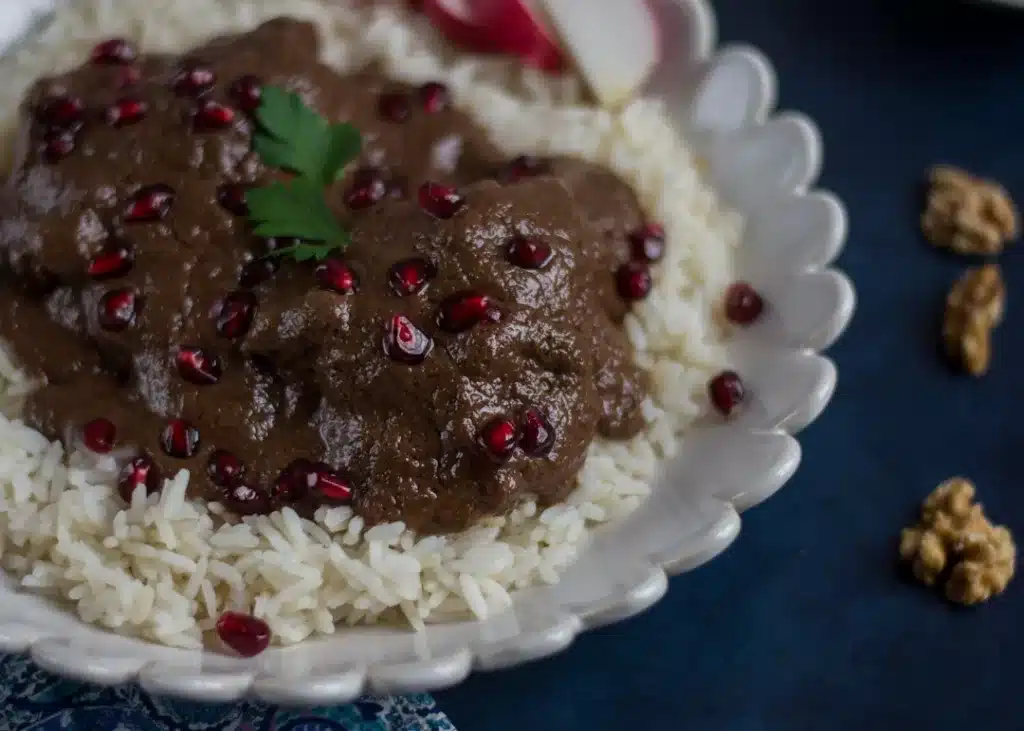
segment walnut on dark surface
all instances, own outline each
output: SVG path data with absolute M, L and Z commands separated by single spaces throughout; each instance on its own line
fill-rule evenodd
M 993 525 L 986 516 L 981 505 L 974 501 L 976 491 L 973 484 L 965 478 L 954 477 L 939 485 L 923 502 L 919 524 L 902 530 L 899 550 L 901 559 L 910 565 L 915 577 L 927 586 L 942 584 L 946 598 L 958 604 L 971 605 L 983 602 L 1003 592 L 1014 575 L 1016 552 L 1012 536 L 1007 528 Z
M 975 177 L 955 167 L 940 165 L 932 168 L 929 175 L 930 186 L 925 210 L 921 218 L 921 229 L 927 239 L 935 246 L 949 249 L 959 254 L 980 255 L 993 255 L 1001 252 L 1006 244 L 1018 236 L 1018 213 L 1015 205 L 1005 190 L 997 183 Z
M 1000 324 L 1005 308 L 1006 289 L 999 267 L 993 264 L 968 269 L 955 283 L 947 296 L 943 329 L 943 340 L 946 352 L 952 361 L 971 375 L 980 376 L 987 372 L 991 358 L 991 334 L 993 329 Z

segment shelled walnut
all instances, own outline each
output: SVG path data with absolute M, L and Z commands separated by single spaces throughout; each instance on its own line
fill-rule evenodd
M 921 228 L 927 239 L 936 246 L 947 248 L 961 254 L 993 255 L 1001 252 L 1006 243 L 1018 236 L 1018 213 L 1015 205 L 1005 190 L 995 182 L 974 177 L 965 171 L 953 167 L 940 165 L 931 169 L 929 176 L 930 187 L 925 210 L 921 218 Z
M 1015 571 L 1016 550 L 1012 535 L 1005 527 L 992 525 L 985 515 L 981 505 L 974 502 L 975 488 L 969 480 L 957 477 L 940 484 L 923 503 L 920 522 L 915 526 L 902 530 L 899 552 L 902 560 L 910 564 L 915 577 L 929 587 L 941 582 L 947 598 L 955 603 L 970 605 L 983 602 L 1004 591 Z
M 983 375 L 988 369 L 991 356 L 991 332 L 1001 322 L 1005 307 L 1006 289 L 998 265 L 988 264 L 983 266 L 970 268 L 955 283 L 947 296 L 943 329 L 943 339 L 946 352 L 953 362 L 974 376 Z

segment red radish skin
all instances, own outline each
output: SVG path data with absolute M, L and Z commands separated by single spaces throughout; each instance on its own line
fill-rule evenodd
M 451 41 L 466 50 L 482 53 L 500 53 L 518 56 L 525 64 L 548 72 L 560 72 L 566 67 L 566 59 L 556 38 L 531 8 L 522 0 L 423 0 L 423 11 L 439 30 Z

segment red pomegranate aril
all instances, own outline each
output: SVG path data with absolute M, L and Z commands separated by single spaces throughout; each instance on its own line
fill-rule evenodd
M 162 477 L 159 469 L 152 459 L 146 455 L 140 455 L 128 462 L 122 469 L 119 475 L 118 487 L 119 493 L 124 501 L 130 503 L 135 489 L 140 485 L 144 486 L 147 494 L 157 493 L 162 484 Z
M 65 95 L 60 95 L 45 100 L 40 106 L 37 112 L 38 121 L 51 130 L 77 131 L 84 119 L 84 106 L 81 100 L 76 97 Z
M 250 615 L 238 612 L 231 611 L 221 614 L 216 624 L 216 631 L 221 640 L 231 649 L 243 657 L 253 657 L 263 652 L 269 645 L 271 637 L 271 631 L 266 622 Z
M 127 66 L 118 70 L 117 77 L 118 87 L 125 88 L 133 86 L 141 79 L 141 73 L 140 69 L 134 66 Z
M 214 86 L 216 79 L 215 73 L 209 68 L 200 64 L 193 63 L 186 66 L 179 71 L 172 84 L 176 93 L 183 96 L 199 97 L 206 93 Z
M 433 341 L 428 335 L 418 328 L 404 315 L 394 315 L 389 322 L 384 338 L 384 351 L 393 360 L 408 364 L 417 364 L 423 362 L 433 348 Z
M 248 331 L 255 313 L 257 305 L 256 297 L 248 292 L 239 291 L 228 294 L 220 303 L 215 319 L 215 327 L 218 334 L 227 338 L 237 338 L 242 336 Z
M 251 289 L 268 280 L 274 275 L 280 266 L 279 260 L 272 258 L 257 258 L 244 265 L 239 276 L 239 285 L 244 288 Z
M 388 194 L 388 186 L 379 171 L 373 168 L 362 168 L 354 173 L 351 184 L 344 196 L 344 202 L 351 210 L 359 210 L 367 208 L 378 202 Z
M 274 484 L 272 491 L 273 497 L 277 502 L 285 504 L 297 502 L 305 497 L 316 482 L 316 465 L 308 459 L 300 458 L 290 463 L 279 475 Z
M 440 219 L 451 219 L 465 204 L 465 199 L 456 188 L 432 182 L 426 182 L 419 187 L 418 200 L 421 208 L 433 216 Z
M 317 465 L 315 471 L 315 482 L 313 486 L 314 490 L 323 499 L 335 503 L 348 503 L 351 499 L 353 490 L 351 482 L 345 477 L 325 465 Z
M 389 282 L 392 289 L 398 296 L 410 296 L 423 291 L 429 282 L 436 275 L 436 269 L 430 261 L 419 257 L 414 257 L 396 262 L 389 270 Z
M 199 430 L 185 419 L 176 418 L 168 421 L 162 430 L 160 440 L 163 451 L 169 456 L 184 459 L 193 457 L 198 449 L 200 441 Z
M 507 461 L 512 455 L 516 447 L 517 431 L 516 425 L 511 420 L 503 418 L 497 418 L 488 422 L 481 430 L 479 436 L 480 443 L 492 459 L 499 463 Z
M 543 457 L 549 453 L 555 441 L 555 432 L 549 421 L 538 409 L 530 408 L 523 413 L 519 435 L 519 445 L 526 455 L 532 457 Z
M 116 437 L 116 426 L 108 419 L 100 417 L 87 422 L 83 428 L 83 441 L 86 447 L 95 453 L 106 454 L 112 450 Z
M 222 373 L 222 366 L 219 358 L 214 354 L 200 347 L 181 346 L 178 351 L 176 358 L 177 369 L 183 379 L 197 385 L 212 385 L 218 382 Z
M 230 511 L 243 516 L 247 515 L 264 514 L 271 512 L 272 504 L 269 496 L 263 488 L 243 482 L 239 482 L 226 487 L 222 492 L 221 501 Z
M 726 417 L 732 416 L 743 402 L 746 394 L 744 385 L 738 374 L 732 371 L 724 371 L 711 379 L 708 385 L 710 399 L 716 410 Z
M 438 326 L 445 331 L 452 333 L 459 333 L 464 332 L 481 323 L 498 323 L 502 318 L 502 312 L 492 298 L 486 295 L 474 292 L 462 292 L 446 298 L 440 305 L 438 316 Z
M 112 332 L 123 331 L 134 323 L 138 312 L 140 301 L 133 289 L 123 288 L 106 292 L 99 300 L 98 311 L 98 323 L 102 329 Z
M 71 132 L 63 131 L 56 131 L 47 133 L 43 147 L 43 156 L 46 162 L 50 164 L 55 164 L 67 157 L 75 150 L 76 144 L 76 138 Z
M 198 131 L 210 131 L 227 128 L 233 124 L 235 117 L 235 111 L 230 107 L 212 100 L 205 100 L 200 103 L 195 111 L 193 119 L 193 127 Z
M 92 50 L 90 57 L 93 63 L 109 65 L 120 65 L 129 64 L 135 61 L 138 55 L 135 45 L 126 39 L 122 38 L 111 38 L 96 45 Z
M 249 207 L 246 200 L 246 194 L 248 190 L 248 185 L 229 183 L 220 185 L 217 189 L 216 194 L 216 198 L 219 205 L 232 214 L 238 216 L 246 216 L 249 212 Z
M 176 196 L 174 189 L 164 184 L 154 184 L 142 187 L 134 194 L 123 215 L 124 221 L 129 223 L 157 221 L 163 219 L 170 211 Z
M 212 483 L 220 487 L 228 487 L 235 484 L 244 472 L 244 464 L 233 454 L 227 450 L 217 449 L 210 455 L 207 465 L 207 474 Z
M 628 238 L 630 246 L 631 255 L 634 260 L 652 262 L 660 260 L 664 254 L 665 238 L 664 228 L 660 224 L 649 223 L 630 233 Z
M 332 258 L 320 263 L 315 269 L 314 276 L 321 287 L 338 293 L 347 295 L 355 293 L 358 288 L 358 278 L 354 270 L 346 263 L 340 259 Z
M 749 325 L 758 319 L 764 310 L 764 301 L 760 294 L 749 284 L 745 282 L 735 282 L 727 290 L 725 296 L 725 315 L 730 322 L 740 325 Z
M 421 85 L 418 91 L 420 101 L 424 110 L 430 114 L 438 113 L 447 109 L 450 105 L 450 94 L 448 88 L 443 84 L 436 82 L 429 82 Z
M 121 127 L 136 123 L 144 117 L 148 110 L 148 104 L 141 99 L 125 97 L 119 100 L 105 110 L 104 119 L 110 126 Z
M 399 92 L 381 94 L 378 100 L 378 112 L 380 117 L 385 120 L 391 122 L 399 123 L 407 121 L 411 114 L 411 106 L 408 98 L 406 94 Z
M 252 75 L 244 75 L 233 81 L 229 89 L 229 95 L 244 112 L 253 112 L 258 108 L 261 102 L 262 86 L 260 79 Z
M 87 269 L 87 274 L 91 277 L 98 280 L 122 276 L 132 269 L 134 261 L 134 254 L 132 249 L 125 245 L 118 245 L 102 251 L 92 258 Z
M 631 261 L 620 266 L 616 273 L 616 280 L 618 292 L 623 299 L 633 301 L 643 299 L 649 294 L 653 284 L 649 267 L 645 262 Z
M 549 160 L 531 155 L 520 155 L 508 162 L 498 173 L 498 180 L 506 184 L 518 182 L 524 178 L 533 177 L 549 173 L 551 168 Z
M 552 249 L 547 243 L 532 237 L 517 236 L 509 244 L 507 254 L 509 261 L 517 266 L 528 269 L 541 269 L 552 259 Z

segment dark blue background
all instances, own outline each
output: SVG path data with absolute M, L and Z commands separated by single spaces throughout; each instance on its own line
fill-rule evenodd
M 1024 609 L 1024 580 L 1018 578 L 1003 597 L 977 610 L 958 610 L 901 579 L 894 567 L 895 537 L 936 482 L 959 472 L 975 479 L 990 515 L 1024 537 L 1024 377 L 1024 251 L 1010 250 L 1002 259 L 1009 290 L 1008 317 L 996 336 L 993 369 L 982 381 L 951 375 L 935 355 L 943 296 L 965 262 L 930 250 L 916 231 L 922 171 L 942 160 L 994 177 L 1024 201 L 1024 13 L 936 0 L 716 0 L 721 40 L 755 44 L 773 60 L 779 75 L 781 107 L 808 112 L 824 132 L 826 159 L 821 185 L 838 193 L 850 209 L 851 235 L 840 264 L 853 278 L 861 300 L 852 327 L 831 352 L 839 367 L 839 390 L 824 417 L 801 436 L 805 459 L 796 477 L 777 496 L 745 515 L 743 532 L 734 547 L 709 565 L 673 580 L 667 598 L 640 618 L 586 636 L 559 657 L 507 672 L 477 676 L 437 699 L 461 731 L 680 729 L 751 731 L 903 729 L 1006 731 L 1024 729 L 1017 665 L 1024 654 L 1024 633 L 1014 629 Z

